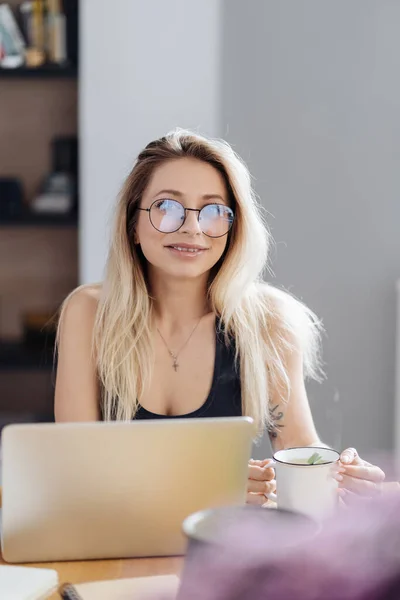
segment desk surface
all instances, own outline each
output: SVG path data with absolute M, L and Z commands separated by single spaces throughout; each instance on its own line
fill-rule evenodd
M 183 564 L 183 557 L 167 557 L 162 558 L 125 559 L 67 562 L 43 563 L 25 565 L 54 569 L 58 572 L 60 584 L 69 582 L 77 584 L 86 582 L 134 577 L 141 577 L 157 575 L 170 575 L 168 574 L 180 575 Z M 384 483 L 383 488 L 385 492 L 400 492 L 400 486 L 398 482 Z M 59 594 L 54 594 L 50 600 L 55 600 L 59 599 Z M 0 553 L 0 565 L 8 564 L 3 561 Z M 1 486 L 0 488 L 0 507 L 1 505 Z
M 163 558 L 127 559 L 87 561 L 44 563 L 25 565 L 28 566 L 55 569 L 58 573 L 60 584 L 69 582 L 74 584 L 95 581 L 159 575 L 180 574 L 183 563 L 183 557 L 169 557 Z M 51 600 L 59 600 L 59 595 L 55 594 L 51 596 Z M 0 555 L 0 565 L 8 564 L 3 561 Z

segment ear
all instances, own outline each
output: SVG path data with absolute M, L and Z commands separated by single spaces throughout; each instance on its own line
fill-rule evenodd
M 139 238 L 137 234 L 136 228 L 137 224 L 137 220 L 134 216 L 133 207 L 133 205 L 129 204 L 127 208 L 127 216 L 126 214 L 127 224 L 128 236 L 130 239 L 130 243 L 132 243 L 132 234 L 133 236 L 133 244 L 136 245 L 140 244 Z
M 140 243 L 139 236 L 137 232 L 137 223 L 134 223 L 132 229 L 131 236 L 131 240 L 133 235 L 133 244 L 135 245 L 139 245 Z
M 137 234 L 135 230 L 134 235 L 134 243 L 136 246 L 140 246 L 141 244 L 140 238 L 138 234 Z

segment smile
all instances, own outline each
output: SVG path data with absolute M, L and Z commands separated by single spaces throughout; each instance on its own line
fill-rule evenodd
M 169 250 L 178 255 L 187 256 L 193 257 L 198 256 L 205 252 L 208 249 L 204 247 L 191 246 L 181 245 L 172 245 L 165 247 Z
M 172 246 L 173 249 L 183 252 L 190 252 L 194 253 L 196 252 L 203 251 L 203 249 L 195 248 L 189 248 L 177 246 Z

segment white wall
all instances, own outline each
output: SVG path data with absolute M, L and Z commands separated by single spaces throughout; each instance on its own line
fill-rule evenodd
M 400 3 L 392 0 L 339 0 L 332 2 L 317 0 L 250 0 L 227 0 L 224 14 L 223 133 L 247 161 L 254 175 L 256 189 L 271 215 L 270 223 L 277 245 L 273 263 L 277 284 L 285 286 L 304 299 L 324 320 L 327 332 L 324 348 L 328 379 L 323 386 L 310 386 L 310 396 L 319 430 L 328 443 L 344 446 L 350 444 L 362 450 L 390 449 L 393 443 L 394 417 L 396 304 L 395 284 L 400 272 L 400 136 L 399 117 L 400 95 Z
M 112 3 L 101 0 L 85 0 L 79 4 L 81 8 L 80 122 L 79 126 L 81 146 L 80 239 L 80 281 L 88 282 L 101 280 L 107 247 L 107 234 L 112 205 L 124 178 L 128 173 L 138 152 L 150 141 L 177 126 L 196 129 L 209 135 L 219 135 L 221 30 L 220 18 L 221 0 L 203 0 L 199 2 L 183 0 L 118 0 Z

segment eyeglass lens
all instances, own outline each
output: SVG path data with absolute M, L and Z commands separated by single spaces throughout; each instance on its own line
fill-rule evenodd
M 181 203 L 175 200 L 167 199 L 154 201 L 150 209 L 150 219 L 153 226 L 162 233 L 171 233 L 177 231 L 182 225 L 185 219 L 185 209 Z M 220 237 L 228 233 L 233 223 L 234 218 L 234 214 L 231 208 L 227 206 L 219 204 L 210 204 L 205 206 L 200 210 L 198 219 L 200 227 L 204 234 L 210 237 Z

